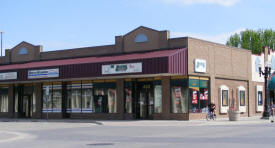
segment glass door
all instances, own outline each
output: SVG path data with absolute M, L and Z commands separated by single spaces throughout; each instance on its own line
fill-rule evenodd
M 153 83 L 151 82 L 139 82 L 138 85 L 138 94 L 137 111 L 137 118 L 140 119 L 152 119 L 152 117 L 154 110 L 154 104 L 153 87 Z
M 28 118 L 30 118 L 32 116 L 32 112 L 31 109 L 32 111 L 31 104 L 31 96 L 29 95 L 24 95 L 23 98 L 22 111 L 23 117 Z

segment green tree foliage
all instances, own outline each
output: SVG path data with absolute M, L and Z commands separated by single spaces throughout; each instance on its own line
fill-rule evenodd
M 264 30 L 260 29 L 256 31 L 247 29 L 247 30 L 240 32 L 240 34 L 237 34 L 231 35 L 229 39 L 226 44 L 227 46 L 238 47 L 253 51 L 251 52 L 257 54 L 261 52 L 262 52 L 263 45 L 264 46 L 266 46 L 274 50 L 275 50 L 275 31 L 271 29 L 266 29 Z

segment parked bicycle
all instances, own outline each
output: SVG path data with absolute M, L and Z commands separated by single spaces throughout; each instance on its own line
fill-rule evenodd
M 212 120 L 216 120 L 216 114 L 213 112 L 208 111 L 207 116 L 206 114 L 206 119 L 207 121 Z
M 206 119 L 207 121 L 212 120 L 216 120 L 216 113 L 215 115 L 216 105 L 215 104 L 211 102 L 208 107 L 208 113 L 207 111 Z

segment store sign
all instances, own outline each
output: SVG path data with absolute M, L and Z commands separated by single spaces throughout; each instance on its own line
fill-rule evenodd
M 29 70 L 28 73 L 28 79 L 32 79 L 43 78 L 48 78 L 59 77 L 59 68 L 55 68 L 57 69 L 50 69 L 34 70 Z
M 206 71 L 206 60 L 200 59 L 195 59 L 195 72 L 205 73 Z
M 116 64 L 106 65 L 102 65 L 102 74 L 116 74 L 131 73 L 135 73 L 142 72 L 142 63 L 128 63 L 124 64 Z
M 8 80 L 17 79 L 17 72 L 8 72 L 4 73 L 0 73 L 0 80 Z

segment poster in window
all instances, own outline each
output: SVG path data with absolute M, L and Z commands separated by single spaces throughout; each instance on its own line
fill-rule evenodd
M 175 104 L 180 104 L 180 99 L 182 95 L 181 94 L 181 87 L 174 87 L 174 93 L 175 97 L 176 101 L 175 99 Z
M 131 89 L 127 88 L 125 88 L 126 96 L 126 103 L 127 103 L 131 102 L 132 94 L 132 93 Z
M 204 100 L 204 97 L 203 93 L 200 93 L 200 100 Z
M 197 95 L 197 91 L 195 90 L 194 89 L 192 93 L 193 95 L 192 100 L 192 104 L 198 104 Z
M 208 100 L 208 89 L 204 89 L 204 100 Z

